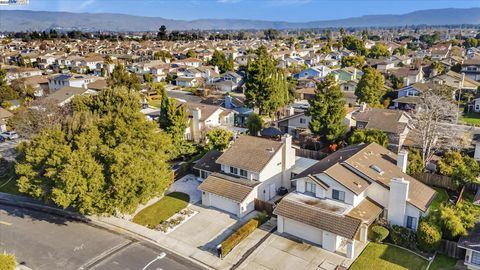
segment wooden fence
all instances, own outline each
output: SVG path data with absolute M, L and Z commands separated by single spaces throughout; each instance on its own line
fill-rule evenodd
M 299 148 L 295 148 L 296 154 L 296 156 L 308 158 L 318 160 L 320 160 L 326 157 L 329 154 L 324 153 L 320 151 L 311 150 L 307 149 Z
M 274 216 L 273 213 L 274 208 L 275 206 L 273 203 L 257 199 L 255 199 L 254 202 L 254 209 L 261 212 L 264 211 L 270 216 Z
M 451 257 L 459 259 L 463 259 L 465 255 L 465 249 L 462 249 L 457 246 L 457 242 L 448 240 L 442 239 L 440 245 L 437 251 L 450 257 Z
M 431 173 L 427 173 L 423 172 L 415 175 L 413 177 L 427 185 L 432 186 L 439 187 L 451 190 L 457 190 L 452 179 L 450 177 L 442 175 Z

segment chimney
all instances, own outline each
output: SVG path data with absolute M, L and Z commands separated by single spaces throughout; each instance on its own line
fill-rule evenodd
M 397 156 L 397 167 L 399 167 L 402 171 L 402 172 L 406 173 L 408 164 L 408 151 L 404 150 L 400 150 Z
M 286 134 L 282 136 L 281 140 L 283 144 L 282 153 L 282 186 L 288 189 L 291 187 L 291 169 L 294 165 L 295 163 L 295 150 L 292 146 L 292 136 L 288 134 Z
M 360 105 L 360 112 L 365 112 L 367 105 L 365 102 L 362 102 Z
M 295 114 L 295 110 L 294 107 L 288 107 L 288 115 L 286 116 L 291 116 Z
M 192 110 L 192 138 L 195 142 L 199 142 L 201 138 L 200 137 L 201 128 L 200 126 L 201 110 L 197 107 L 193 109 Z
M 226 96 L 225 94 L 224 100 L 224 104 L 225 108 L 230 109 L 232 109 L 233 108 L 232 103 L 232 98 L 228 93 Z
M 357 70 L 358 69 L 354 68 L 353 75 L 353 80 L 356 80 L 357 78 Z
M 219 74 L 219 70 L 218 66 L 214 66 L 214 69 L 217 74 Z
M 409 182 L 403 178 L 392 178 L 390 185 L 389 197 L 388 212 L 388 222 L 393 225 L 405 226 L 405 221 L 406 205 L 408 198 Z

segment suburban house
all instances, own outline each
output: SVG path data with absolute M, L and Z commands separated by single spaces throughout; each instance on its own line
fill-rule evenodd
M 398 156 L 374 142 L 367 144 L 363 143 L 346 147 L 335 152 L 294 177 L 292 181 L 296 181 L 296 190 L 284 197 L 276 207 L 273 213 L 277 215 L 277 231 L 281 233 L 295 236 L 320 246 L 329 251 L 343 254 L 348 258 L 354 258 L 356 253 L 367 240 L 368 229 L 377 219 L 384 218 L 392 225 L 397 225 L 416 230 L 421 217 L 426 215 L 429 207 L 435 195 L 435 190 L 406 174 L 408 152 L 402 151 Z
M 205 180 L 200 184 L 199 188 L 202 192 L 202 204 L 206 206 L 217 208 L 232 214 L 240 218 L 253 211 L 255 199 L 266 201 L 272 200 L 277 196 L 277 192 L 280 187 L 284 187 L 288 189 L 290 185 L 291 171 L 295 164 L 295 151 L 292 147 L 292 137 L 287 135 L 282 137 L 281 141 L 270 140 L 258 137 L 244 135 L 239 137 L 227 150 L 216 159 L 216 163 L 220 164 L 221 171 L 209 174 Z
M 458 242 L 458 247 L 466 250 L 465 251 L 464 265 L 469 269 L 474 270 L 480 270 L 480 223 L 477 223 L 474 228 L 470 231 L 468 235 L 460 238 Z
M 410 125 L 411 117 L 406 112 L 399 110 L 394 110 L 375 108 L 368 108 L 362 107 L 360 110 L 352 114 L 353 123 L 356 128 L 365 129 L 371 128 L 380 130 L 386 133 L 388 138 L 388 148 L 394 151 L 400 150 L 408 134 L 413 127 Z
M 309 129 L 309 125 L 311 118 L 310 116 L 306 116 L 304 112 L 293 114 L 292 114 L 277 121 L 276 124 L 279 130 L 292 136 L 297 139 L 301 133 Z
M 420 100 L 420 94 L 423 92 L 429 92 L 440 95 L 450 95 L 454 99 L 455 89 L 447 84 L 429 83 L 417 83 L 412 85 L 407 86 L 398 90 L 396 99 L 392 100 L 394 108 L 404 110 L 414 110 L 417 104 Z
M 58 106 L 63 106 L 68 103 L 72 100 L 74 96 L 88 94 L 95 94 L 98 92 L 87 89 L 88 88 L 72 87 L 66 86 L 50 94 L 46 97 L 43 99 L 47 101 L 51 101 L 55 102 Z
M 0 132 L 6 132 L 7 130 L 7 119 L 13 116 L 13 114 L 1 107 L 0 108 Z
M 234 125 L 235 113 L 234 111 L 217 106 L 203 104 L 201 103 L 187 103 L 190 121 L 189 125 L 185 132 L 185 139 L 192 140 L 197 142 L 203 139 L 207 132 L 211 129 L 218 128 L 233 129 Z
M 176 78 L 176 84 L 177 86 L 186 87 L 194 87 L 200 85 L 200 80 L 199 78 L 191 77 L 180 77 Z
M 331 71 L 331 69 L 325 66 L 321 65 L 321 66 L 312 67 L 301 71 L 301 72 L 298 73 L 293 75 L 294 79 L 308 78 L 312 77 L 323 78 L 327 76 Z
M 417 69 L 413 69 L 409 67 L 401 67 L 403 68 L 393 69 L 388 72 L 399 78 L 403 80 L 403 85 L 407 86 L 416 83 L 423 82 L 424 80 L 424 73 L 422 69 L 422 68 Z
M 480 58 L 475 58 L 473 59 L 466 59 L 463 63 L 461 72 L 464 73 L 469 78 L 476 81 L 480 81 Z
M 84 88 L 88 87 L 86 86 L 100 78 L 92 76 L 85 75 L 61 74 L 58 75 L 56 75 L 49 77 L 48 82 L 49 90 L 52 91 L 56 91 L 64 87 L 69 87 Z

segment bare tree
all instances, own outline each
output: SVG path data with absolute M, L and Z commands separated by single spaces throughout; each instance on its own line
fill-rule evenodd
M 455 117 L 457 108 L 450 97 L 443 95 L 438 95 L 429 91 L 424 91 L 420 97 L 420 101 L 417 105 L 417 108 L 413 116 L 414 122 L 416 138 L 421 148 L 422 157 L 425 163 L 428 163 L 431 159 L 434 153 L 439 149 L 446 147 L 451 144 L 452 140 L 458 137 L 458 132 L 456 132 L 454 125 L 450 124 L 453 118 Z
M 19 135 L 26 139 L 30 139 L 37 134 L 44 128 L 49 128 L 58 124 L 62 124 L 65 119 L 71 112 L 71 108 L 70 104 L 61 107 L 53 100 L 41 99 L 43 100 L 37 100 L 32 102 L 31 106 L 27 107 L 23 107 L 18 111 L 17 111 L 13 117 L 9 118 L 9 125 L 15 128 Z

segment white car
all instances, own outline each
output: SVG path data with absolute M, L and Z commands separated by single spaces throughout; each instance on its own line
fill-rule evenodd
M 18 133 L 17 135 L 16 131 L 11 131 L 9 132 L 4 132 L 0 134 L 0 136 L 1 136 L 6 139 L 11 140 L 19 138 Z

